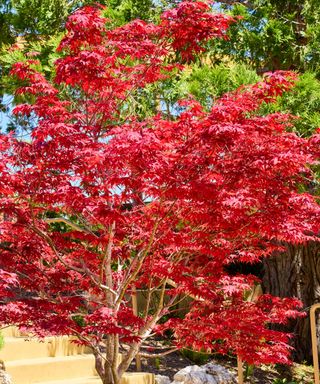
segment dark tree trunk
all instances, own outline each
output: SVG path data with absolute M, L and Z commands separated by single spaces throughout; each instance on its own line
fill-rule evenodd
M 264 260 L 264 267 L 263 286 L 264 292 L 281 297 L 297 297 L 303 302 L 304 308 L 309 316 L 292 321 L 286 329 L 293 333 L 294 337 L 292 343 L 295 349 L 293 353 L 293 358 L 297 361 L 304 361 L 311 362 L 312 358 L 309 311 L 311 306 L 315 303 L 320 302 L 320 243 L 311 242 L 305 245 L 286 245 L 287 251 L 282 254 L 278 254 Z M 320 316 L 319 312 L 317 317 L 318 343 L 320 346 Z

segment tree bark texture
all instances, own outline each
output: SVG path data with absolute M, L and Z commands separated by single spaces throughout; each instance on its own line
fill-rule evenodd
M 320 302 L 320 242 L 310 242 L 304 245 L 286 245 L 286 252 L 274 255 L 264 260 L 263 288 L 265 293 L 269 293 L 276 296 L 283 297 L 296 297 L 302 301 L 304 309 L 307 313 L 307 317 L 292 320 L 286 329 L 294 335 L 292 342 L 294 348 L 293 357 L 296 361 L 302 362 L 303 361 L 312 362 L 311 338 L 310 329 L 310 319 L 309 312 L 312 305 Z M 318 311 L 317 320 L 317 326 L 318 344 L 320 347 L 320 314 Z

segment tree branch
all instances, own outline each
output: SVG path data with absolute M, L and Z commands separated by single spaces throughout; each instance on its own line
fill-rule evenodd
M 113 306 L 115 297 L 117 296 L 117 294 L 112 288 L 113 285 L 112 270 L 111 266 L 112 262 L 112 251 L 114 235 L 115 227 L 115 221 L 113 221 L 111 226 L 109 228 L 109 237 L 107 247 L 101 264 L 100 279 L 101 284 L 100 287 L 106 287 L 108 292 L 112 292 L 113 296 L 107 295 L 107 303 L 110 307 Z M 103 283 L 103 279 L 105 276 L 105 286 Z
M 88 228 L 83 228 L 72 222 L 67 219 L 63 218 L 48 218 L 44 220 L 44 221 L 50 224 L 53 223 L 63 223 L 80 232 L 84 232 L 92 235 L 98 238 L 100 236 L 98 236 L 92 231 Z
M 157 221 L 154 225 L 148 244 L 146 248 L 138 253 L 134 258 L 132 262 L 128 272 L 118 296 L 115 306 L 119 307 L 128 287 L 133 280 L 134 282 L 134 280 L 140 271 L 141 268 L 144 260 L 150 251 L 152 244 L 154 240 L 157 229 L 159 225 L 160 221 Z M 137 266 L 135 270 L 136 271 L 131 271 L 131 267 L 135 264 L 136 261 Z
M 179 348 L 173 348 L 167 351 L 153 354 L 151 354 L 143 352 L 139 352 L 139 356 L 147 358 L 154 358 L 164 356 L 179 350 Z
M 65 262 L 57 250 L 52 240 L 48 235 L 43 232 L 38 228 L 34 226 L 29 226 L 30 229 L 41 237 L 47 243 L 54 253 L 59 260 L 65 267 L 82 274 L 84 271 L 83 269 L 73 266 L 72 266 Z

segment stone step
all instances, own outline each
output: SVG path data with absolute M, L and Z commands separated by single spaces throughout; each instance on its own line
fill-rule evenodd
M 35 384 L 101 384 L 101 379 L 97 376 L 94 376 L 90 377 L 80 378 L 63 380 L 55 381 L 49 381 L 39 382 L 35 382 Z
M 137 372 L 131 373 L 125 373 L 121 380 L 120 384 L 154 384 L 154 375 L 150 373 L 141 372 Z M 34 382 L 37 384 L 101 384 L 101 379 L 97 376 L 92 376 L 90 377 L 80 378 L 74 379 L 54 381 Z
M 90 352 L 90 348 L 78 345 L 72 342 L 72 338 L 68 336 L 54 337 L 47 337 L 40 341 L 36 338 L 31 337 L 26 333 L 20 331 L 15 327 L 10 326 L 0 330 L 5 340 L 5 346 L 0 352 L 0 359 L 4 360 L 7 372 L 11 375 L 14 384 L 101 384 L 101 380 L 97 375 L 94 366 L 94 357 Z M 154 384 L 154 375 L 149 373 L 135 372 L 133 373 L 126 373 L 121 380 L 121 384 Z M 119 364 L 121 361 L 121 354 L 119 354 Z
M 142 372 L 128 372 L 123 375 L 123 376 L 120 383 L 123 384 L 154 384 L 155 382 L 155 378 L 154 374 L 150 373 Z
M 8 326 L 0 328 L 0 332 L 2 336 L 7 337 L 19 337 L 21 336 L 20 332 L 18 328 L 14 326 Z
M 90 348 L 78 345 L 71 340 L 75 339 L 67 336 L 62 336 L 58 337 L 48 337 L 41 340 L 35 338 L 19 337 L 4 337 L 4 346 L 0 351 L 0 359 L 1 359 L 7 362 L 16 360 L 46 357 L 63 356 L 68 356 L 80 354 L 91 353 Z
M 94 355 L 86 355 L 64 356 L 39 358 L 33 359 L 27 359 L 5 362 L 7 372 L 11 375 L 14 384 L 30 384 L 49 381 L 66 380 L 87 377 L 91 377 L 96 374 L 94 366 Z

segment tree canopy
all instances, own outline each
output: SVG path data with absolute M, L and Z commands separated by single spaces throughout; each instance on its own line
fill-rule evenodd
M 75 12 L 66 23 L 67 32 L 59 47 L 62 56 L 55 62 L 55 77 L 52 82 L 37 70 L 38 62 L 30 58 L 14 65 L 11 74 L 21 83 L 18 92 L 27 101 L 15 107 L 14 114 L 33 117 L 34 124 L 29 140 L 20 140 L 11 133 L 0 135 L 0 202 L 1 278 L 9 273 L 10 279 L 4 289 L 5 304 L 0 307 L 0 322 L 26 327 L 37 335 L 73 334 L 92 348 L 96 358 L 96 368 L 104 384 L 117 384 L 149 334 L 170 329 L 174 332 L 173 348 L 188 346 L 225 353 L 234 352 L 250 363 L 289 362 L 288 334 L 269 329 L 269 323 L 287 323 L 288 318 L 300 316 L 298 300 L 263 295 L 255 302 L 245 301 L 246 292 L 258 281 L 254 276 L 229 275 L 226 266 L 235 261 L 255 262 L 280 249 L 280 242 L 300 243 L 312 239 L 319 229 L 319 207 L 313 195 L 296 191 L 313 177 L 311 165 L 315 163 L 318 152 L 319 134 L 304 138 L 287 131 L 292 119 L 288 114 L 275 113 L 262 116 L 257 112 L 262 105 L 275 102 L 278 96 L 292 88 L 296 80 L 295 74 L 288 72 L 269 73 L 261 81 L 217 97 L 209 110 L 191 98 L 180 101 L 174 115 L 168 116 L 158 108 L 150 116 L 144 117 L 130 107 L 130 100 L 151 84 L 160 84 L 176 74 L 208 47 L 209 40 L 225 37 L 229 26 L 236 21 L 228 15 L 213 13 L 206 3 L 186 1 L 163 13 L 157 25 L 139 20 L 117 27 L 109 24 L 98 7 L 86 7 Z M 146 290 L 148 299 L 142 313 L 133 314 L 129 297 L 137 289 Z M 168 317 L 181 296 L 192 298 L 188 315 L 183 319 Z M 156 309 L 150 307 L 151 297 L 161 291 Z M 122 360 L 118 366 L 119 344 L 125 348 Z

